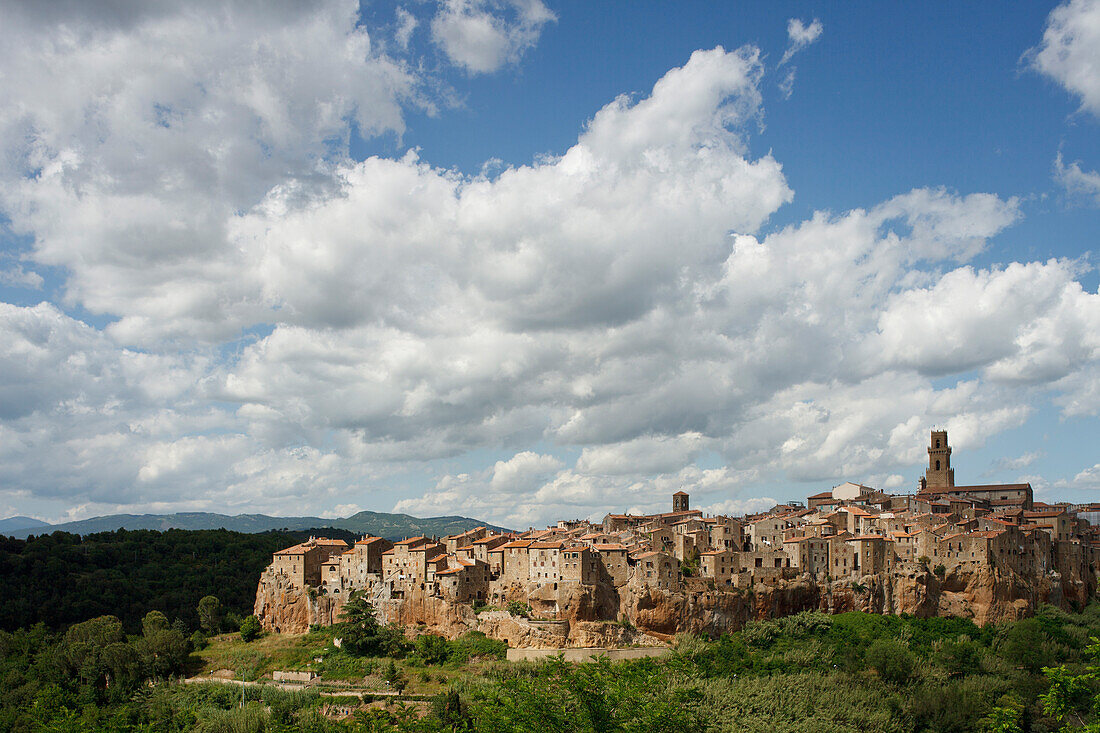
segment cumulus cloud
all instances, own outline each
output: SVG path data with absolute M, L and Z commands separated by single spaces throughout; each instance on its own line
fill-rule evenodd
M 726 497 L 739 495 L 756 475 L 751 471 L 738 471 L 727 468 L 704 469 L 691 465 L 672 472 L 652 476 L 641 472 L 611 476 L 592 474 L 577 468 L 564 468 L 523 485 L 513 484 L 504 492 L 494 480 L 494 470 L 473 474 L 449 474 L 440 478 L 434 488 L 418 498 L 401 500 L 394 510 L 424 515 L 454 512 L 457 506 L 465 513 L 487 518 L 500 525 L 515 528 L 534 526 L 565 517 L 587 518 L 598 522 L 607 512 L 652 512 L 669 510 L 668 497 L 675 491 L 684 490 L 703 501 L 707 501 L 718 495 Z M 726 504 L 736 501 L 745 506 L 758 506 L 760 501 L 751 497 L 724 500 Z M 509 464 L 518 459 L 526 463 L 531 458 L 521 453 L 504 463 Z
M 535 45 L 545 24 L 556 20 L 556 16 L 539 0 L 440 0 L 440 10 L 431 22 L 432 38 L 453 64 L 472 74 L 492 73 L 507 64 L 516 63 L 524 53 Z
M 467 514 L 513 527 L 628 508 L 659 509 L 681 487 L 707 506 L 745 506 L 767 479 L 830 484 L 840 477 L 882 476 L 899 487 L 919 456 L 928 424 L 946 424 L 960 449 L 1026 421 L 1041 401 L 1053 399 L 1070 415 L 1100 410 L 1100 296 L 1080 287 L 1084 264 L 1060 260 L 979 268 L 967 264 L 1020 215 L 1019 202 L 987 194 L 921 188 L 846 213 L 817 212 L 807 220 L 766 232 L 767 221 L 793 197 L 779 160 L 754 152 L 750 132 L 759 128 L 763 66 L 757 48 L 699 50 L 640 96 L 614 98 L 591 118 L 568 150 L 485 177 L 435 167 L 416 153 L 354 161 L 346 153 L 351 120 L 365 133 L 402 130 L 402 105 L 419 103 L 418 81 L 403 64 L 379 54 L 355 19 L 354 3 L 321 1 L 268 13 L 246 3 L 226 8 L 235 23 L 211 25 L 166 3 L 138 14 L 70 24 L 71 38 L 30 5 L 5 12 L 31 40 L 0 50 L 0 90 L 22 103 L 0 109 L 5 141 L 0 200 L 16 227 L 34 236 L 27 262 L 65 267 L 67 303 L 110 317 L 95 329 L 52 305 L 0 307 L 0 487 L 0 501 L 15 506 L 20 491 L 96 508 L 168 506 L 301 513 L 304 500 L 325 510 L 376 505 L 375 481 L 404 471 L 435 476 L 428 491 L 396 501 L 400 512 Z M 462 472 L 426 467 L 428 462 L 489 449 L 512 457 Z M 64 94 L 40 94 L 57 76 Z M 501 6 L 461 5 L 474 13 Z
M 1081 108 L 1100 118 L 1100 0 L 1071 0 L 1055 8 L 1048 17 L 1042 40 L 1038 46 L 1024 55 L 1031 67 L 1055 81 L 1081 100 Z
M 0 202 L 16 234 L 33 234 L 35 262 L 68 268 L 67 297 L 93 312 L 122 314 L 118 329 L 135 340 L 166 332 L 219 339 L 256 317 L 233 273 L 243 269 L 226 244 L 227 220 L 261 200 L 274 185 L 289 186 L 305 197 L 326 187 L 332 161 L 344 158 L 352 124 L 364 136 L 404 130 L 402 105 L 419 103 L 418 80 L 400 62 L 375 52 L 367 31 L 357 24 L 357 4 L 348 0 L 320 0 L 312 3 L 211 3 L 209 7 L 145 2 L 131 12 L 112 12 L 117 4 L 82 4 L 62 21 L 39 3 L 5 5 L 0 20 L 13 41 L 0 47 L 0 97 L 15 101 L 0 108 Z
M 1067 196 L 1071 202 L 1079 202 L 1085 205 L 1100 207 L 1100 172 L 1081 169 L 1080 161 L 1065 164 L 1060 152 L 1055 161 L 1055 180 L 1065 189 Z

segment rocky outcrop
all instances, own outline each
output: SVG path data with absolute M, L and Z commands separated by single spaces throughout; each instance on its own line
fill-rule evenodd
M 253 612 L 260 621 L 263 629 L 278 633 L 297 634 L 306 633 L 311 625 L 331 625 L 339 619 L 339 606 L 337 602 L 313 589 L 294 586 L 268 568 L 262 575 L 259 583 Z
M 1018 619 L 1031 614 L 1044 602 L 1067 608 L 1095 596 L 1096 578 L 1079 573 L 1066 577 L 1053 572 L 1034 580 L 986 566 L 958 566 L 942 577 L 916 562 L 899 562 L 890 573 L 866 576 L 857 581 L 818 582 L 806 575 L 721 592 L 698 584 L 677 592 L 630 586 L 616 588 L 608 584 L 514 585 L 500 597 L 530 603 L 534 618 L 514 617 L 500 610 L 475 613 L 470 605 L 415 592 L 402 599 L 372 598 L 382 621 L 403 624 L 411 635 L 431 633 L 453 638 L 473 629 L 506 641 L 511 647 L 536 649 L 657 644 L 683 632 L 714 635 L 738 630 L 750 621 L 784 616 L 809 610 L 837 613 L 855 610 L 883 614 L 907 614 L 919 617 L 950 616 L 970 618 L 980 625 Z M 327 625 L 339 620 L 340 601 L 313 590 L 290 587 L 268 570 L 261 579 L 254 610 L 265 629 L 286 633 L 304 633 L 313 624 Z

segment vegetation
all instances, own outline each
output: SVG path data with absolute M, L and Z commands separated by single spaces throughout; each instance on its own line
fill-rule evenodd
M 275 551 L 302 541 L 324 531 L 327 536 L 354 540 L 357 535 L 332 529 L 246 534 L 220 530 L 117 531 L 84 536 L 60 532 L 19 540 L 0 536 L 0 596 L 3 600 L 0 629 L 28 628 L 41 622 L 54 631 L 104 614 L 118 617 L 127 633 L 139 633 L 145 613 L 154 609 L 194 630 L 200 627 L 198 601 L 215 591 L 227 630 L 237 630 L 237 620 L 251 613 L 255 598 L 257 579 Z
M 667 656 L 627 662 L 565 663 L 560 656 L 541 663 L 505 663 L 503 643 L 472 632 L 452 641 L 425 633 L 411 641 L 378 621 L 368 604 L 356 598 L 342 624 L 296 637 L 268 634 L 224 633 L 210 638 L 154 609 L 143 616 L 135 633 L 127 634 L 118 617 L 100 616 L 55 632 L 40 624 L 0 635 L 0 731 L 489 731 L 588 732 L 859 731 L 863 733 L 914 731 L 1088 731 L 1100 724 L 1100 604 L 1073 614 L 1045 606 L 1033 619 L 982 628 L 964 619 L 808 613 L 748 624 L 742 631 L 712 639 L 681 635 Z M 237 679 L 256 680 L 276 670 L 308 670 L 319 676 L 318 682 L 299 691 L 218 683 L 178 684 L 179 676 L 224 669 Z

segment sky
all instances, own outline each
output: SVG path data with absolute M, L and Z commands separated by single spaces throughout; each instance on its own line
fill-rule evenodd
M 677 489 L 707 512 L 745 513 L 853 480 L 898 493 L 915 490 L 933 426 L 949 430 L 958 484 L 1031 481 L 1040 500 L 1100 501 L 1100 0 L 1020 3 L 601 3 L 542 0 L 275 1 L 0 0 L 0 258 L 0 517 L 19 514 L 56 522 L 104 514 L 187 511 L 340 517 L 365 509 L 429 516 L 455 513 L 518 528 L 615 511 L 663 511 Z

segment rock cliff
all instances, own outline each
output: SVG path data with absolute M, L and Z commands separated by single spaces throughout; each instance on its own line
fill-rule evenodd
M 504 599 L 525 601 L 532 606 L 534 619 L 514 617 L 499 609 L 475 614 L 471 606 L 416 592 L 403 599 L 374 599 L 382 621 L 404 624 L 411 634 L 434 633 L 453 638 L 473 629 L 518 648 L 555 648 L 659 643 L 683 632 L 713 635 L 738 630 L 751 620 L 779 617 L 808 610 L 838 613 L 854 610 L 884 614 L 909 614 L 920 617 L 951 616 L 971 618 L 981 625 L 1025 617 L 1045 602 L 1066 608 L 1083 603 L 1096 594 L 1096 580 L 1093 576 L 1048 574 L 1036 579 L 1002 573 L 990 567 L 956 568 L 942 578 L 918 563 L 901 562 L 890 573 L 863 577 L 858 581 L 820 582 L 804 576 L 722 592 L 697 585 L 679 592 L 643 587 L 559 583 L 557 590 L 545 585 L 516 585 L 505 590 Z M 258 589 L 255 611 L 265 629 L 286 633 L 305 633 L 311 624 L 329 625 L 339 620 L 340 601 L 311 591 L 283 586 L 277 577 L 265 572 Z

